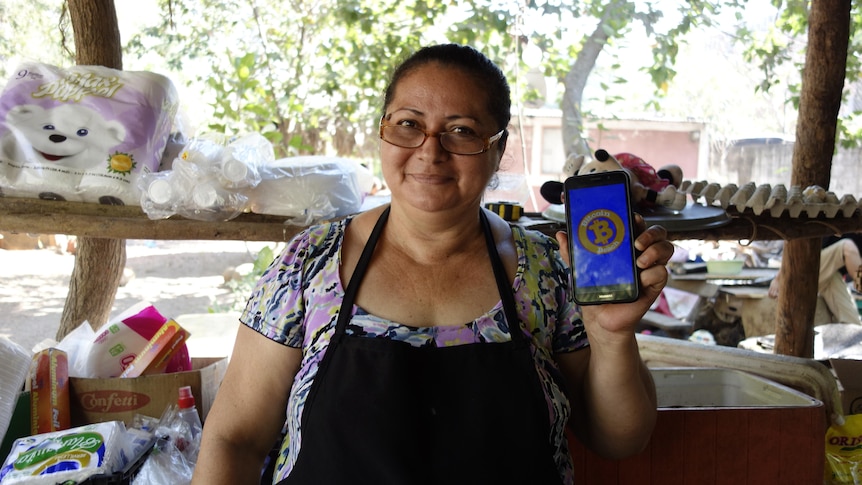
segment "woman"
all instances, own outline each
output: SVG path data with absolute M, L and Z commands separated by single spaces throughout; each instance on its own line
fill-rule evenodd
M 501 70 L 473 48 L 450 44 L 428 47 L 417 52 L 397 69 L 386 92 L 380 128 L 382 171 L 392 194 L 391 204 L 333 223 L 311 228 L 295 238 L 266 272 L 248 303 L 227 374 L 206 423 L 194 483 L 256 483 L 265 456 L 285 422 L 287 432 L 275 470 L 274 483 L 332 484 L 501 483 L 559 484 L 572 482 L 572 466 L 563 432 L 567 424 L 593 449 L 607 456 L 624 456 L 643 449 L 655 422 L 656 406 L 653 383 L 639 356 L 633 329 L 667 281 L 665 265 L 673 250 L 662 228 L 652 227 L 639 236 L 642 297 L 634 303 L 596 306 L 580 310 L 570 302 L 567 271 L 556 245 L 566 246 L 565 232 L 554 239 L 513 226 L 481 208 L 483 192 L 499 166 L 505 147 L 510 106 L 509 88 Z

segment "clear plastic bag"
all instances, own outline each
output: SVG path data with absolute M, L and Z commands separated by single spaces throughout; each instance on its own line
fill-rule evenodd
M 156 443 L 152 451 L 132 481 L 132 485 L 186 485 L 191 483 L 194 467 L 177 448 L 174 444 L 161 437 Z
M 308 225 L 319 221 L 347 215 L 360 211 L 365 193 L 360 186 L 360 173 L 367 170 L 356 162 L 343 158 L 320 156 L 303 156 L 279 159 L 264 167 L 261 174 L 263 178 L 258 185 L 248 191 L 251 211 L 260 214 L 280 215 L 288 217 L 287 223 L 298 225 Z
M 230 140 L 220 136 L 211 135 L 195 138 L 189 141 L 173 161 L 170 170 L 149 174 L 141 179 L 141 206 L 150 219 L 156 220 L 178 215 L 194 220 L 215 221 L 225 221 L 235 218 L 248 208 L 248 196 L 243 192 L 261 182 L 260 167 L 274 160 L 274 153 L 271 143 L 260 134 L 250 134 Z
M 167 407 L 158 422 L 155 433 L 158 438 L 151 453 L 132 482 L 132 485 L 185 485 L 190 483 L 193 474 L 198 452 L 200 447 L 200 430 L 193 430 L 188 423 L 178 414 L 178 407 L 173 404 Z

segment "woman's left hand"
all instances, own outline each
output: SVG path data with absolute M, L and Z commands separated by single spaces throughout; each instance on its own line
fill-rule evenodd
M 640 286 L 638 299 L 630 303 L 619 303 L 596 305 L 586 305 L 581 307 L 588 333 L 597 338 L 596 326 L 607 332 L 614 334 L 622 332 L 627 334 L 632 333 L 642 317 L 659 296 L 668 280 L 666 265 L 674 251 L 674 246 L 667 238 L 667 233 L 664 227 L 656 225 L 646 228 L 644 220 L 639 214 L 635 214 L 635 223 L 638 235 L 634 245 L 640 253 L 637 259 L 637 265 L 640 270 L 639 274 Z M 560 251 L 565 261 L 569 262 L 568 237 L 566 231 L 558 231 L 555 236 L 560 245 Z

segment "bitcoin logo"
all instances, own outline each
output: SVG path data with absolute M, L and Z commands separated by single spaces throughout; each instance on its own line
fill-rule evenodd
M 599 209 L 591 212 L 582 218 L 578 226 L 578 238 L 582 246 L 590 252 L 597 254 L 607 254 L 617 249 L 621 244 L 625 235 L 625 229 L 622 220 L 619 215 L 614 212 L 603 209 Z
M 606 246 L 612 239 L 614 232 L 610 227 L 609 221 L 602 219 L 594 219 L 587 228 L 593 235 L 593 242 L 598 246 Z

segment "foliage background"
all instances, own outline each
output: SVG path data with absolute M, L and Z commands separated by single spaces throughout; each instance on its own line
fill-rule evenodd
M 510 77 L 517 107 L 561 108 L 565 124 L 563 144 L 568 152 L 592 151 L 581 135 L 584 119 L 626 117 L 704 120 L 717 140 L 773 134 L 792 139 L 795 133 L 796 103 L 806 40 L 807 2 L 774 0 L 666 0 L 655 4 L 620 0 L 587 1 L 423 0 L 138 0 L 115 2 L 124 46 L 124 67 L 128 70 L 151 70 L 169 75 L 180 88 L 188 132 L 215 131 L 230 134 L 259 131 L 273 142 L 278 155 L 320 154 L 350 156 L 374 165 L 380 98 L 392 66 L 421 45 L 448 41 L 473 44 L 499 63 Z M 37 60 L 58 65 L 73 64 L 71 32 L 62 0 L 5 0 L 0 6 L 0 56 L 9 76 L 21 60 Z M 853 30 L 848 58 L 848 75 L 838 141 L 848 147 L 860 143 L 860 33 Z M 862 7 L 853 4 L 854 27 L 862 24 Z

